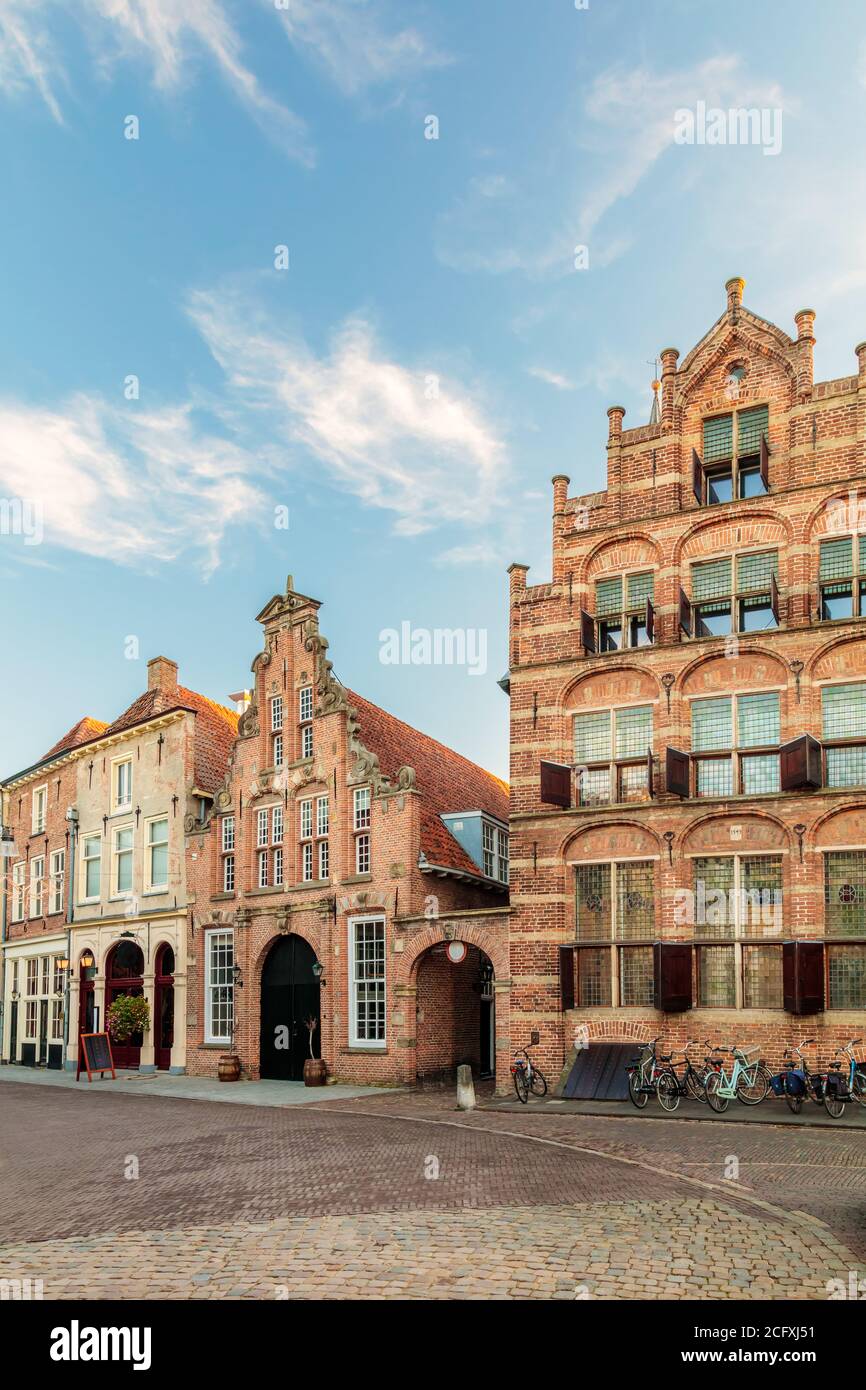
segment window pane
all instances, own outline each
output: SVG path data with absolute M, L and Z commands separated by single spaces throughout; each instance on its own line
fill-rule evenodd
M 732 910 L 734 882 L 734 857 L 698 857 L 693 863 L 694 905 L 694 925 L 696 938 L 710 939 L 732 937 L 735 933 Z
M 709 1008 L 734 1007 L 736 999 L 735 976 L 735 949 L 733 945 L 698 948 L 699 962 L 699 1006 Z
M 620 613 L 623 607 L 622 600 L 623 587 L 621 575 L 617 577 L 598 581 L 596 585 L 596 616 L 608 615 L 614 613 Z
M 771 576 L 778 576 L 778 551 L 758 553 L 737 557 L 737 592 L 742 593 L 760 590 L 769 591 Z
M 719 504 L 731 501 L 733 496 L 733 475 L 730 469 L 717 472 L 713 471 L 707 474 L 707 499 L 709 504 Z
M 737 451 L 739 457 L 760 453 L 761 441 L 768 428 L 768 407 L 764 405 L 739 412 L 737 418 Z
M 576 935 L 579 940 L 605 940 L 611 938 L 611 866 L 607 864 L 577 865 L 576 872 Z
M 782 950 L 780 946 L 748 946 L 743 948 L 743 1004 L 745 1008 L 770 1008 L 777 1009 L 783 1007 Z
M 866 850 L 854 850 L 825 854 L 825 932 L 827 936 L 866 936 Z
M 652 862 L 618 864 L 615 869 L 617 885 L 617 935 L 620 940 L 652 939 L 655 933 L 654 898 L 654 867 Z
M 764 694 L 742 695 L 738 698 L 738 747 L 768 746 L 778 744 L 780 739 L 780 707 L 779 694 L 775 692 Z
M 610 953 L 607 948 L 584 948 L 577 951 L 577 994 L 576 1003 L 582 1007 L 607 1006 L 611 1005 L 611 966 Z
M 783 924 L 782 905 L 782 860 L 780 856 L 744 856 L 740 862 L 740 879 L 741 891 L 738 912 L 740 920 L 740 935 L 749 937 L 780 936 Z
M 601 622 L 599 626 L 599 650 L 603 652 L 622 649 L 622 623 Z
M 730 697 L 694 700 L 691 707 L 692 751 L 699 752 L 720 749 L 730 749 L 733 745 L 733 728 L 732 701 Z
M 646 800 L 648 796 L 648 769 L 646 763 L 625 765 L 619 769 L 619 800 L 625 802 Z
M 584 714 L 576 715 L 574 719 L 574 750 L 575 762 L 581 765 L 607 761 L 611 759 L 611 719 L 609 711 L 600 711 Z
M 860 786 L 866 783 L 866 745 L 850 748 L 827 748 L 827 786 L 836 788 L 851 786 Z
M 741 600 L 739 604 L 739 631 L 744 632 L 763 631 L 777 626 L 776 618 L 771 605 L 769 593 L 752 598 Z
M 652 1007 L 654 1003 L 653 954 L 652 947 L 620 948 L 620 1000 L 622 1006 Z
M 843 947 L 835 946 L 828 947 L 829 969 L 828 1007 L 832 1009 L 866 1009 L 866 945 L 852 945 Z
M 731 601 L 720 603 L 699 605 L 695 611 L 695 635 L 701 637 L 727 635 L 732 632 Z
M 648 751 L 652 743 L 652 706 L 646 706 L 633 709 L 618 710 L 615 714 L 615 755 L 617 759 L 643 755 Z
M 742 792 L 747 795 L 758 795 L 780 791 L 780 763 L 778 754 L 754 755 L 744 756 L 741 761 L 742 773 Z
M 731 758 L 718 758 L 714 759 L 697 759 L 696 792 L 699 797 L 721 797 L 733 795 L 733 785 L 732 762 Z
M 866 681 L 861 683 L 824 687 L 822 691 L 822 735 L 826 739 L 866 736 Z
M 703 460 L 705 464 L 714 460 L 731 458 L 733 449 L 733 416 L 729 414 L 704 421 L 703 430 Z
M 730 558 L 692 565 L 692 598 L 696 601 L 721 597 L 731 594 L 732 589 L 732 567 Z
M 610 766 L 599 769 L 585 769 L 577 774 L 578 805 L 599 805 L 611 803 L 611 779 Z
M 853 537 L 823 541 L 820 546 L 820 580 L 828 580 L 852 576 L 854 572 L 853 555 Z
M 821 618 L 825 621 L 829 621 L 853 617 L 854 608 L 853 595 L 853 587 L 852 583 L 826 585 L 822 586 L 821 605 Z
M 766 490 L 759 467 L 740 467 L 738 475 L 739 479 L 739 498 L 749 498 L 764 495 Z
M 647 598 L 652 599 L 654 595 L 654 577 L 653 572 L 642 574 L 634 574 L 627 577 L 627 609 L 644 608 Z

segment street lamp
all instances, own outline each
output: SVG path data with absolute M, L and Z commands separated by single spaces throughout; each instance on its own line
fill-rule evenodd
M 324 973 L 324 967 L 319 960 L 316 960 L 311 967 L 315 979 L 321 988 L 326 987 L 326 982 L 323 977 Z

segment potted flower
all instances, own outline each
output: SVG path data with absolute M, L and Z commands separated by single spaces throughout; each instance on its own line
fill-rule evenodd
M 147 1032 L 150 1027 L 150 1010 L 148 1002 L 140 995 L 123 994 L 116 997 L 107 1011 L 107 1022 L 108 1030 L 115 1041 L 122 1044 L 128 1041 L 134 1034 Z
M 324 1060 L 315 1056 L 313 1044 L 314 1036 L 319 1026 L 319 1021 L 317 1017 L 312 1015 L 305 1020 L 308 1035 L 310 1056 L 304 1061 L 303 1076 L 305 1086 L 321 1086 L 326 1084 L 327 1074 Z

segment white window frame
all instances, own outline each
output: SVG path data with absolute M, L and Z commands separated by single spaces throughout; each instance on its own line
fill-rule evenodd
M 229 991 L 229 1003 L 228 1016 L 230 1020 L 234 1010 L 234 982 L 232 973 L 234 962 L 234 935 L 232 929 L 222 928 L 205 932 L 205 979 L 204 983 L 205 995 L 205 1044 L 224 1045 L 231 1043 L 232 1031 L 231 1022 L 226 1032 L 217 1034 L 213 1029 L 213 1020 L 214 994 L 217 989 Z M 231 963 L 222 965 L 224 981 L 220 983 L 213 980 L 214 964 L 213 957 L 217 946 L 224 946 L 228 942 L 231 947 Z
M 126 755 L 112 760 L 111 767 L 112 786 L 111 791 L 111 805 L 113 813 L 119 813 L 131 809 L 133 801 L 133 759 L 131 755 Z M 120 792 L 121 770 L 128 767 L 128 796 L 121 801 Z
M 30 907 L 29 914 L 30 918 L 42 917 L 45 897 L 45 859 L 44 855 L 33 856 L 30 862 Z
M 365 875 L 371 873 L 371 839 L 369 831 L 355 835 L 355 875 Z M 366 858 L 366 864 L 362 863 Z
M 380 916 L 355 916 L 348 919 L 348 940 L 349 1010 L 349 1046 L 373 1050 L 387 1051 L 388 972 L 387 967 L 387 935 L 385 918 Z M 382 935 L 382 975 L 368 982 L 358 980 L 356 973 L 356 928 L 363 925 L 380 928 Z M 358 1037 L 358 1002 L 359 986 L 366 983 L 381 983 L 384 1002 L 383 1037 L 374 1039 Z
M 64 909 L 64 896 L 66 849 L 59 849 L 52 852 L 50 856 L 50 893 L 49 904 L 51 914 L 62 913 Z
M 284 763 L 284 742 L 282 733 L 276 733 L 273 737 L 273 766 L 280 769 Z
M 301 726 L 301 759 L 307 759 L 313 757 L 313 729 L 312 722 Z
M 269 852 L 267 848 L 258 850 L 257 883 L 258 888 L 265 888 L 269 886 Z
M 326 837 L 318 842 L 318 876 L 320 881 L 328 879 L 330 874 L 329 861 L 329 842 Z
M 20 922 L 25 920 L 26 892 L 26 860 L 20 860 L 13 865 L 12 874 L 12 889 L 11 922 Z
M 311 722 L 313 718 L 313 688 L 311 684 L 300 688 L 298 693 L 299 703 L 299 724 L 305 724 Z
M 222 891 L 226 893 L 235 893 L 235 857 L 234 853 L 227 853 L 222 858 Z
M 31 814 L 31 830 L 33 834 L 43 833 L 46 827 L 47 809 L 48 786 L 45 784 L 39 787 L 34 788 L 32 795 Z
M 317 838 L 326 837 L 329 833 L 329 799 L 327 794 L 316 797 L 316 832 Z
M 112 899 L 128 899 L 133 896 L 134 886 L 134 850 L 135 830 L 132 822 L 126 822 L 112 828 L 111 853 L 111 868 L 110 895 Z M 126 889 L 120 889 L 120 878 L 121 856 L 129 856 L 129 865 L 130 887 Z M 118 849 L 119 838 L 126 830 L 130 832 L 130 843 L 128 848 Z
M 170 836 L 169 819 L 166 813 L 148 818 L 145 822 L 146 882 L 146 890 L 151 892 L 164 891 L 168 889 L 170 880 L 169 851 Z M 164 881 L 156 882 L 153 877 L 153 851 L 165 845 L 166 868 Z M 161 823 L 165 823 L 165 840 L 152 841 L 151 836 L 152 827 Z
M 371 825 L 371 788 L 367 786 L 354 789 L 353 794 L 353 831 L 369 829 Z
M 271 732 L 278 733 L 283 730 L 284 704 L 282 695 L 277 695 L 272 697 L 270 702 L 271 712 Z
M 257 811 L 257 822 L 256 843 L 258 849 L 269 845 L 269 808 L 262 808 Z
M 313 844 L 312 840 L 308 840 L 301 843 L 301 882 L 310 882 L 314 881 L 313 864 Z
M 102 892 L 102 835 L 96 831 L 82 836 L 81 849 L 81 882 L 83 893 L 82 902 L 99 902 Z M 88 865 L 93 863 L 97 864 L 98 890 L 95 894 L 87 894 Z M 87 855 L 87 846 L 94 843 L 98 846 L 98 852 L 94 855 Z
M 284 882 L 284 854 L 282 846 L 278 845 L 273 850 L 273 882 L 274 886 L 282 886 Z
M 312 838 L 313 832 L 313 802 L 312 798 L 305 798 L 298 801 L 299 811 L 299 839 L 304 840 Z
M 272 822 L 271 843 L 275 845 L 282 843 L 284 836 L 284 809 L 282 805 L 273 806 L 272 817 Z
M 221 818 L 221 852 L 226 853 L 233 851 L 235 847 L 235 819 L 234 815 L 226 815 Z

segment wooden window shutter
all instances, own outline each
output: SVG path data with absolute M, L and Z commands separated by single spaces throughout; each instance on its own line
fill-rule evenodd
M 679 598 L 679 627 L 687 636 L 692 637 L 693 624 L 692 604 L 682 588 L 681 587 Z
M 645 624 L 647 638 L 649 642 L 654 642 L 654 606 L 651 599 L 647 597 L 646 604 L 646 611 Z
M 822 747 L 818 740 L 808 734 L 804 734 L 780 747 L 780 785 L 782 791 L 791 791 L 806 788 L 820 788 L 822 784 Z
M 652 798 L 654 793 L 653 786 L 654 766 L 654 762 L 652 750 L 648 748 L 647 753 L 647 786 L 649 798 Z
M 806 1015 L 822 1012 L 824 1008 L 824 943 L 811 941 L 790 941 L 783 944 L 783 1004 L 786 1011 L 795 1015 Z
M 692 483 L 695 496 L 699 505 L 704 505 L 706 500 L 706 480 L 702 461 L 696 450 L 692 450 Z
M 570 1010 L 575 1007 L 575 948 L 571 946 L 559 946 L 559 967 L 560 977 L 561 1007 L 563 1011 Z
M 665 753 L 665 788 L 667 792 L 687 799 L 690 794 L 690 759 L 688 754 L 667 746 Z
M 581 642 L 585 653 L 593 653 L 596 651 L 595 628 L 595 622 L 593 617 L 584 610 L 581 610 L 580 617 L 580 626 Z
M 771 600 L 771 607 L 777 626 L 780 622 L 780 605 L 778 585 L 776 579 L 775 574 L 771 574 L 770 596 Z
M 571 807 L 571 768 L 567 765 L 562 765 L 542 760 L 540 765 L 541 771 L 541 802 L 554 805 L 567 809 Z
M 765 490 L 769 491 L 769 447 L 767 442 L 766 435 L 762 433 L 760 448 L 760 474 Z
M 655 942 L 653 946 L 654 988 L 654 1008 L 664 1012 L 671 1013 L 689 1011 L 692 1006 L 692 946 L 688 943 L 675 943 Z

